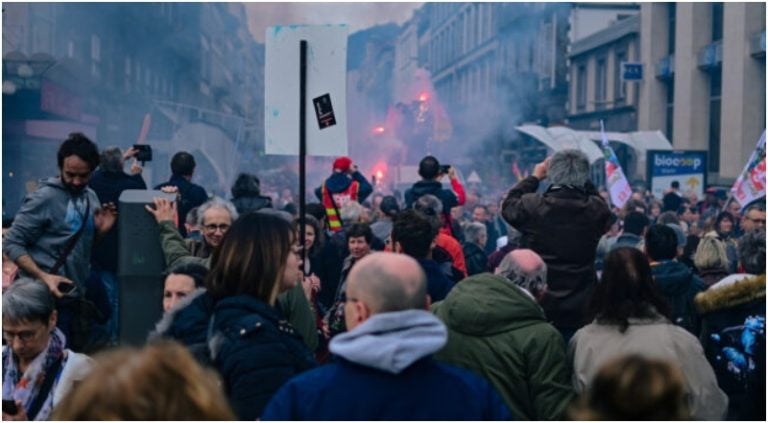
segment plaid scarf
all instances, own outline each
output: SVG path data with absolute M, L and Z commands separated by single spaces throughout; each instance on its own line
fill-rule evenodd
M 10 347 L 3 348 L 2 360 L 4 372 L 3 371 L 2 394 L 4 399 L 13 399 L 21 402 L 28 412 L 39 392 L 48 371 L 54 362 L 64 354 L 65 336 L 57 327 L 51 334 L 47 349 L 34 359 L 23 374 L 19 373 L 18 362 Z M 53 407 L 53 389 L 52 388 L 34 420 L 48 420 Z

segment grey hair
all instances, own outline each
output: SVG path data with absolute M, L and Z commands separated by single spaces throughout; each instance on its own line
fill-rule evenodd
M 55 309 L 55 298 L 45 283 L 29 278 L 21 278 L 13 282 L 6 292 L 2 294 L 2 318 L 12 323 L 16 323 L 34 321 L 40 321 L 47 324 L 51 315 Z
M 481 223 L 477 222 L 469 222 L 464 225 L 463 229 L 466 242 L 471 242 L 479 245 L 480 238 L 482 234 L 487 234 L 487 229 L 485 225 Z
M 764 229 L 760 229 L 746 232 L 739 240 L 738 245 L 738 253 L 740 261 L 747 273 L 756 274 L 764 274 L 766 270 L 766 233 Z
M 235 207 L 231 202 L 220 197 L 214 197 L 200 206 L 197 211 L 197 225 L 201 227 L 204 225 L 204 216 L 206 211 L 213 208 L 217 208 L 226 210 L 229 214 L 232 222 L 234 222 L 238 217 L 238 213 Z
M 579 150 L 571 149 L 567 149 L 556 152 L 551 159 L 547 171 L 547 177 L 553 185 L 567 185 L 579 187 L 583 187 L 589 180 L 590 168 L 589 160 L 585 154 Z
M 112 172 L 119 172 L 123 170 L 123 163 L 122 152 L 120 148 L 115 146 L 111 146 L 102 150 L 100 157 L 100 165 L 105 171 Z
M 717 269 L 721 268 L 728 269 L 728 265 L 729 263 L 727 255 L 725 243 L 717 238 L 716 236 L 705 236 L 701 238 L 696 250 L 694 257 L 694 263 L 697 269 L 701 270 L 710 269 Z
M 360 217 L 363 212 L 363 206 L 359 202 L 355 201 L 349 201 L 340 209 L 340 215 L 341 219 L 345 225 L 347 225 L 359 222 Z
M 763 203 L 756 203 L 751 205 L 744 211 L 743 215 L 745 216 L 750 212 L 754 210 L 756 210 L 764 213 L 766 211 L 765 207 Z
M 540 267 L 529 273 L 525 273 L 512 254 L 508 253 L 501 261 L 495 273 L 506 278 L 519 287 L 526 290 L 535 296 L 546 290 L 547 286 L 547 268 L 543 261 Z
M 413 208 L 420 211 L 430 210 L 434 212 L 433 216 L 439 216 L 443 211 L 443 205 L 441 201 L 434 195 L 430 194 L 425 194 L 418 198 L 416 202 L 414 203 Z
M 197 226 L 198 224 L 198 213 L 199 207 L 194 207 L 187 213 L 186 217 L 185 222 L 190 225 L 194 225 Z

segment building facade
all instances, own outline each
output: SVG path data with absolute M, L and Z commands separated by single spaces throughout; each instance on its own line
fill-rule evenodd
M 677 149 L 705 150 L 709 152 L 709 183 L 729 186 L 741 171 L 766 125 L 765 60 L 765 3 L 643 3 L 641 11 L 641 59 L 647 71 L 639 94 L 638 127 L 642 130 L 662 129 Z
M 631 132 L 637 130 L 638 82 L 625 82 L 622 77 L 622 62 L 638 62 L 640 54 L 640 16 L 636 15 L 620 20 L 602 31 L 596 32 L 572 44 L 570 50 L 570 65 L 569 70 L 570 80 L 568 108 L 568 126 L 574 129 L 585 130 L 599 130 L 601 118 L 605 123 L 606 131 Z

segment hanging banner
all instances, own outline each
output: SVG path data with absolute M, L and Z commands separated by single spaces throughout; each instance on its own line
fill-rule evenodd
M 632 195 L 632 191 L 615 154 L 613 150 L 610 146 L 607 137 L 605 133 L 603 121 L 601 119 L 601 130 L 602 146 L 605 159 L 606 181 L 607 190 L 610 194 L 610 198 L 613 205 L 619 208 L 623 208 L 626 203 Z
M 740 204 L 743 212 L 746 207 L 753 201 L 766 195 L 765 185 L 766 181 L 765 141 L 765 130 L 758 141 L 757 145 L 745 167 L 731 189 L 731 194 Z
M 270 27 L 266 31 L 265 102 L 265 153 L 279 155 L 299 155 L 299 75 L 299 45 L 301 40 L 307 40 L 306 125 L 307 156 L 334 156 L 347 155 L 348 148 L 347 137 L 346 90 L 347 74 L 347 47 L 348 25 L 290 25 Z

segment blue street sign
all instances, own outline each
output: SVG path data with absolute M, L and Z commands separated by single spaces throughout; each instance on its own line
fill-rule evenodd
M 623 81 L 641 81 L 643 78 L 643 63 L 639 63 L 621 62 L 622 70 L 621 74 Z

